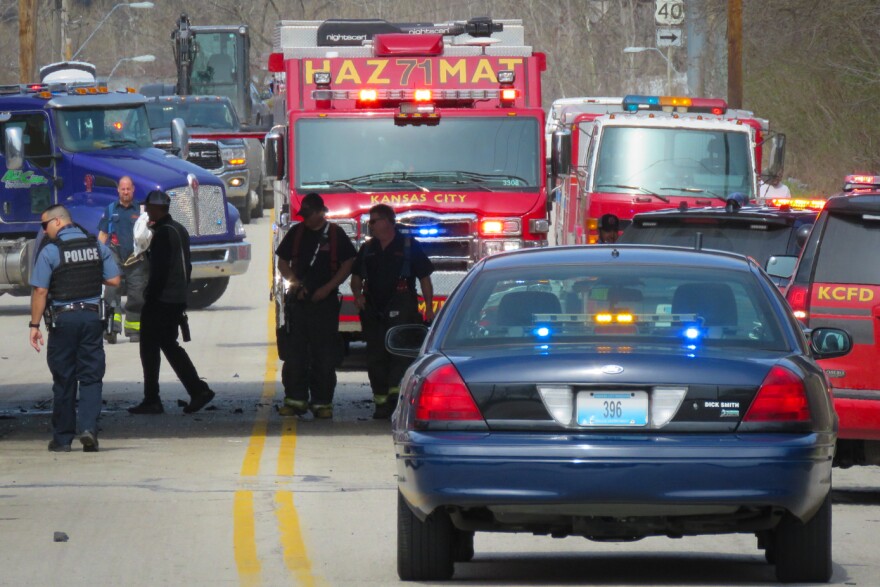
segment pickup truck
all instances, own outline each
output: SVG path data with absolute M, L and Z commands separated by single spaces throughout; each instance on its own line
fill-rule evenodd
M 247 138 L 210 138 L 215 134 L 228 134 L 239 130 L 240 122 L 229 98 L 217 96 L 189 96 L 165 95 L 148 98 L 147 111 L 154 145 L 168 152 L 173 152 L 170 137 L 170 122 L 176 118 L 182 118 L 190 134 L 199 138 L 189 138 L 189 152 L 186 160 L 209 171 L 223 181 L 228 199 L 239 211 L 243 223 L 248 224 L 252 217 L 263 217 L 262 185 L 263 181 L 263 149 L 259 140 Z

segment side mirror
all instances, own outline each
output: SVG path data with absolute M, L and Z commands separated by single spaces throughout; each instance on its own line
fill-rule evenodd
M 392 354 L 405 357 L 414 357 L 418 356 L 425 339 L 429 330 L 427 326 L 416 324 L 408 324 L 391 327 L 386 334 L 385 343 L 386 349 Z
M 24 161 L 23 133 L 22 128 L 14 126 L 8 126 L 5 130 L 5 149 L 6 167 L 10 170 L 19 170 L 23 168 Z
M 765 271 L 771 276 L 786 279 L 790 278 L 792 275 L 797 262 L 798 256 L 782 255 L 777 256 L 770 256 L 766 264 Z
M 285 135 L 283 126 L 274 126 L 266 135 L 264 149 L 264 172 L 267 177 L 271 177 L 278 180 L 284 179 L 285 175 Z
M 769 167 L 764 170 L 763 176 L 768 177 L 781 176 L 783 172 L 785 156 L 786 134 L 778 133 L 770 139 L 770 154 Z
M 571 131 L 567 129 L 561 129 L 554 132 L 552 137 L 551 154 L 551 176 L 555 178 L 561 175 L 565 175 L 569 173 L 571 157 Z
M 185 123 L 182 118 L 176 118 L 171 121 L 170 127 L 172 148 L 175 153 L 182 159 L 187 160 L 189 153 L 189 134 Z
M 852 339 L 847 331 L 835 328 L 827 328 L 823 327 L 808 331 L 808 335 L 812 352 L 815 359 L 825 359 L 839 357 L 848 354 L 852 349 Z

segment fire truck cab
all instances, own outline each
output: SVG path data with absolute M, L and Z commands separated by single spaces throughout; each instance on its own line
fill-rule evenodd
M 400 228 L 416 235 L 434 265 L 435 303 L 442 303 L 477 260 L 492 253 L 546 245 L 548 228 L 545 183 L 541 76 L 546 67 L 544 56 L 525 44 L 522 21 L 479 19 L 438 24 L 397 24 L 379 20 L 280 21 L 276 26 L 274 51 L 268 65 L 276 77 L 275 121 L 282 121 L 266 137 L 267 173 L 275 179 L 276 245 L 295 222 L 300 202 L 307 192 L 319 192 L 329 209 L 328 218 L 342 227 L 358 247 L 371 237 L 368 222 L 370 206 L 382 203 L 394 207 Z M 339 330 L 354 335 L 361 327 L 346 282 Z M 281 327 L 284 281 L 276 271 L 273 293 Z
M 771 137 L 769 174 L 780 172 L 784 161 L 784 134 L 770 134 L 768 121 L 756 117 L 749 111 L 730 109 L 724 100 L 668 96 L 629 96 L 623 97 L 618 106 L 607 98 L 582 112 L 571 106 L 560 129 L 554 132 L 550 174 L 554 183 L 551 219 L 551 242 L 555 244 L 592 244 L 598 242 L 598 221 L 605 213 L 618 217 L 621 230 L 628 226 L 635 214 L 659 209 L 724 205 L 732 195 L 751 201 L 756 199 L 761 172 L 764 141 Z

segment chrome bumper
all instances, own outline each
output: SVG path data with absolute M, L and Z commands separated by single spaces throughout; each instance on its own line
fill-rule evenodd
M 232 243 L 222 243 L 191 246 L 192 279 L 198 279 L 213 278 L 243 274 L 247 271 L 251 258 L 251 244 L 246 241 Z

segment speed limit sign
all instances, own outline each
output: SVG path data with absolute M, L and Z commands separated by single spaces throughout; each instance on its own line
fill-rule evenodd
M 655 15 L 655 20 L 658 25 L 679 25 L 684 21 L 685 13 L 684 0 L 656 0 Z

